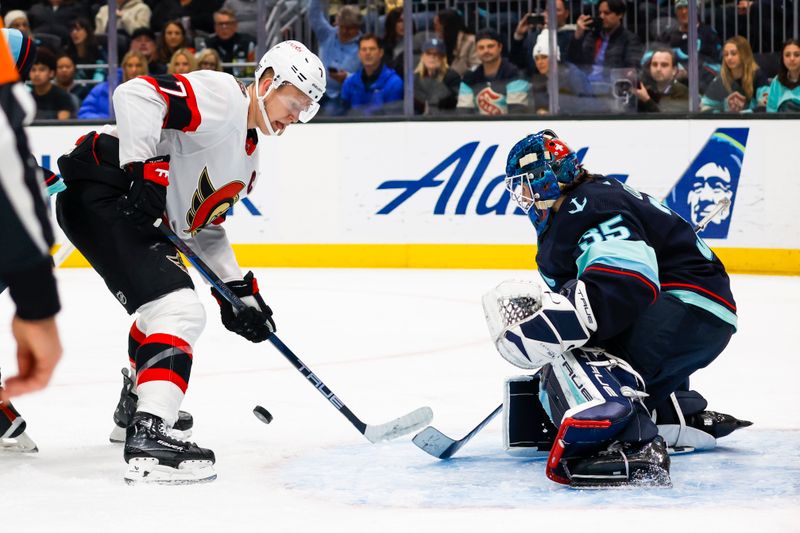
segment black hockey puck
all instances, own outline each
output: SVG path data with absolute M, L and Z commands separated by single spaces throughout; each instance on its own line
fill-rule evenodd
M 256 417 L 265 424 L 269 424 L 273 420 L 273 416 L 263 407 L 258 405 L 253 408 L 253 412 Z

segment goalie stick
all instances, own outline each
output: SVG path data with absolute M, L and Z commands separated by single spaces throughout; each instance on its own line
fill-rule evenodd
M 448 459 L 454 455 L 502 411 L 503 404 L 500 404 L 482 421 L 461 439 L 457 440 L 451 438 L 432 426 L 428 426 L 413 437 L 412 442 L 423 451 L 439 459 Z M 723 198 L 710 213 L 705 216 L 693 229 L 696 234 L 702 231 L 715 216 L 730 204 L 729 198 Z
M 376 425 L 366 424 L 353 413 L 314 372 L 305 365 L 276 335 L 272 334 L 268 340 L 354 427 L 372 443 L 393 439 L 414 431 L 430 423 L 433 416 L 432 410 L 428 407 L 421 407 L 405 415 L 385 423 Z M 203 277 L 238 311 L 245 309 L 246 305 L 231 290 L 193 251 L 188 245 L 159 219 L 154 224 L 169 241 L 186 257 Z

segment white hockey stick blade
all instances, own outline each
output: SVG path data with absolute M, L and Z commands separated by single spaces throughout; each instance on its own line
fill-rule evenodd
M 420 428 L 427 425 L 432 421 L 433 413 L 431 407 L 421 407 L 410 413 L 386 423 L 378 425 L 367 425 L 364 431 L 364 435 L 370 442 L 375 443 L 386 440 L 391 440 L 415 431 Z

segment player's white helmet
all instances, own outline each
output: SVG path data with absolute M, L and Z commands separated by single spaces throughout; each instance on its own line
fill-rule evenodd
M 305 123 L 311 120 L 319 110 L 319 101 L 325 92 L 326 84 L 326 75 L 324 66 L 319 58 L 300 42 L 292 40 L 288 40 L 279 43 L 266 52 L 259 62 L 255 73 L 256 95 L 261 114 L 271 135 L 281 134 L 283 130 L 275 132 L 266 111 L 265 104 L 266 97 L 274 90 L 286 83 L 292 84 L 312 100 L 312 104 L 298 114 L 300 121 Z M 270 67 L 273 71 L 273 80 L 269 88 L 264 94 L 260 94 L 260 82 L 263 75 Z

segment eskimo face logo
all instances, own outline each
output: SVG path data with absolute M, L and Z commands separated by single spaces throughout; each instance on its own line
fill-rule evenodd
M 719 205 L 724 198 L 730 200 L 728 207 L 720 210 L 700 233 L 700 237 L 723 239 L 727 238 L 735 204 L 737 190 L 749 132 L 749 128 L 719 128 L 711 136 L 706 144 L 689 166 L 675 187 L 666 198 L 666 205 L 696 226 Z
M 687 202 L 690 208 L 690 215 L 693 226 L 697 226 L 706 216 L 713 212 L 716 206 L 724 199 L 732 201 L 733 193 L 731 186 L 731 174 L 728 168 L 719 165 L 713 162 L 709 162 L 702 166 L 696 173 L 690 189 L 687 195 Z M 730 207 L 725 207 L 711 219 L 710 224 L 720 224 L 730 217 Z
M 215 190 L 206 166 L 204 167 L 199 179 L 197 188 L 193 195 L 191 207 L 186 215 L 186 221 L 189 229 L 184 231 L 189 234 L 194 235 L 204 227 L 224 215 L 239 199 L 239 193 L 244 189 L 245 185 L 242 181 L 232 181 Z

